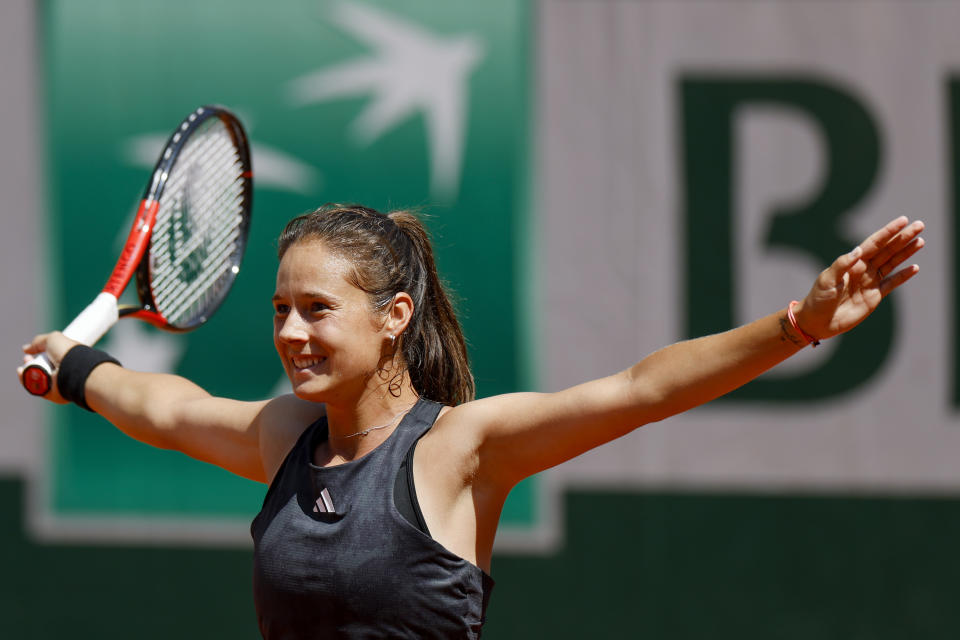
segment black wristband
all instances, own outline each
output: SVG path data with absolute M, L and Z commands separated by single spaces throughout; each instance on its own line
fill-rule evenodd
M 60 395 L 65 399 L 72 402 L 85 409 L 92 412 L 85 399 L 85 383 L 92 370 L 101 364 L 109 362 L 120 365 L 119 361 L 104 352 L 85 345 L 76 345 L 69 350 L 60 363 L 57 375 L 57 384 Z

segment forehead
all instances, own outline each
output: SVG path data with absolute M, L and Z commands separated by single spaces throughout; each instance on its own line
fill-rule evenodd
M 316 239 L 306 239 L 291 245 L 281 258 L 277 273 L 277 288 L 307 286 L 331 290 L 340 290 L 346 287 L 359 290 L 347 280 L 353 271 L 353 265 L 349 260 L 340 254 L 331 250 L 323 241 Z

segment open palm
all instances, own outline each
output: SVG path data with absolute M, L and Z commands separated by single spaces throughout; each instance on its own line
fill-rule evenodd
M 919 235 L 925 228 L 921 221 L 909 222 L 907 217 L 903 216 L 892 221 L 871 235 L 852 251 L 839 257 L 819 275 L 809 293 L 796 310 L 797 322 L 804 331 L 815 338 L 823 339 L 845 332 L 862 322 L 879 304 L 884 297 L 918 273 L 920 267 L 912 265 L 897 271 L 898 267 L 924 246 L 924 240 Z

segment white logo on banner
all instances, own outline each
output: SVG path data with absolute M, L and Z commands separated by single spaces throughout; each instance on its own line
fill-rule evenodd
M 371 144 L 389 130 L 417 112 L 422 111 L 426 121 L 431 167 L 431 193 L 439 199 L 452 200 L 458 191 L 462 163 L 468 100 L 468 76 L 483 58 L 484 46 L 475 36 L 440 37 L 429 32 L 422 26 L 359 4 L 340 3 L 335 6 L 331 19 L 346 31 L 370 46 L 376 54 L 310 73 L 295 80 L 289 85 L 293 102 L 302 105 L 355 95 L 372 94 L 371 102 L 353 123 L 352 130 L 359 143 L 365 145 Z

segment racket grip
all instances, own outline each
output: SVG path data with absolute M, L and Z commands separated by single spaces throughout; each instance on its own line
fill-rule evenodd
M 100 339 L 119 318 L 118 299 L 110 293 L 102 292 L 62 331 L 66 337 L 77 342 L 90 346 Z M 52 387 L 52 376 L 55 368 L 47 354 L 43 352 L 26 364 L 21 375 L 22 383 L 29 393 L 40 396 L 45 395 Z
M 62 331 L 66 337 L 86 345 L 91 346 L 97 342 L 117 321 L 119 317 L 118 299 L 113 295 L 106 292 L 102 292 Z

